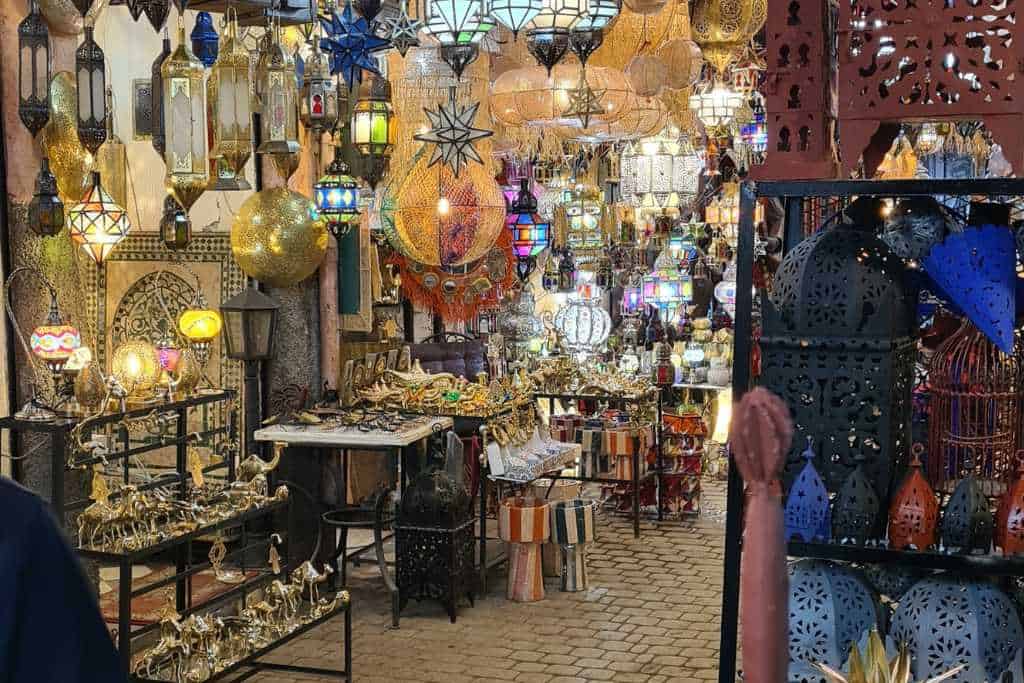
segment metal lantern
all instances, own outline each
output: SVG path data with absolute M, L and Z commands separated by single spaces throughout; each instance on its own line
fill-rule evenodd
M 358 223 L 360 215 L 358 182 L 350 175 L 348 167 L 341 158 L 340 150 L 335 149 L 335 157 L 322 177 L 314 185 L 314 200 L 320 216 L 327 221 L 328 228 L 337 238 L 346 233 L 354 224 Z
M 205 190 L 209 180 L 209 166 L 207 150 L 206 90 L 204 86 L 204 66 L 192 53 L 186 40 L 184 22 L 179 18 L 178 45 L 160 68 L 163 92 L 162 99 L 165 139 L 166 184 L 187 212 Z
M 429 0 L 427 4 L 427 19 L 424 30 L 438 40 L 441 46 L 440 56 L 452 69 L 457 78 L 461 78 L 464 69 L 479 56 L 479 44 L 485 34 L 494 27 L 495 23 L 488 14 L 484 6 L 483 0 Z
M 558 268 L 557 291 L 564 293 L 570 293 L 575 292 L 576 282 L 576 265 L 574 256 L 571 249 L 566 249 L 562 254 L 559 261 Z
M 46 22 L 41 14 L 36 0 L 30 0 L 29 13 L 18 25 L 19 94 L 18 111 L 20 119 L 34 137 L 49 122 L 49 87 L 50 77 L 49 34 Z
M 914 585 L 902 598 L 892 618 L 890 634 L 894 641 L 907 644 L 912 660 L 912 673 L 914 680 L 924 680 L 943 673 L 962 663 L 966 668 L 947 680 L 956 683 L 973 683 L 979 681 L 1017 680 L 1003 677 L 1024 642 L 1024 634 L 1017 606 L 1007 594 L 992 582 L 982 579 L 964 579 L 944 574 L 927 578 Z
M 231 10 L 228 14 L 228 21 L 224 34 L 224 40 L 207 82 L 207 95 L 212 132 L 212 145 L 211 156 L 218 159 L 233 176 L 224 179 L 219 172 L 215 189 L 247 190 L 251 188 L 244 177 L 244 167 L 252 153 L 252 112 L 251 99 L 252 79 L 249 53 L 237 35 L 237 19 Z
M 578 185 L 570 191 L 566 191 L 563 205 L 567 219 L 566 244 L 573 249 L 578 251 L 592 249 L 598 249 L 604 246 L 605 240 L 603 221 L 606 209 L 601 191 L 594 186 Z
M 283 47 L 280 38 L 280 27 L 276 25 L 273 32 L 269 34 L 260 52 L 256 70 L 256 86 L 260 102 L 261 144 L 256 151 L 260 154 L 289 155 L 297 153 L 300 149 L 298 137 L 298 85 L 294 62 Z
M 108 88 L 106 94 L 106 109 L 108 113 L 105 124 L 106 132 L 106 139 L 95 154 L 95 169 L 99 171 L 104 180 L 104 186 L 117 204 L 127 208 L 128 195 L 127 190 L 127 153 L 125 144 L 115 133 L 113 127 L 113 101 L 112 90 Z
M 857 545 L 864 545 L 874 537 L 880 509 L 879 498 L 864 469 L 864 455 L 859 455 L 856 460 L 856 464 L 839 489 L 834 504 L 832 519 L 833 535 L 838 543 L 849 543 Z
M 29 205 L 29 226 L 38 234 L 44 236 L 51 236 L 59 234 L 64 226 L 65 219 L 64 206 L 58 194 L 56 177 L 51 173 L 48 158 L 43 156 L 39 173 L 35 183 L 35 192 Z
M 162 157 L 165 152 L 165 133 L 163 111 L 163 97 L 162 66 L 171 53 L 171 42 L 166 28 L 163 37 L 161 52 L 156 57 L 151 68 L 151 101 L 152 136 L 151 143 L 154 148 Z
M 786 496 L 784 512 L 785 538 L 787 542 L 796 539 L 806 542 L 828 542 L 831 532 L 831 522 L 829 494 L 814 465 L 813 437 L 807 437 L 807 447 L 802 454 L 805 464 Z
M 571 31 L 588 12 L 587 0 L 544 0 L 542 9 L 527 25 L 527 48 L 540 65 L 545 67 L 550 75 L 552 69 L 564 56 L 568 50 Z
M 569 39 L 569 48 L 577 57 L 585 67 L 588 58 L 603 44 L 605 27 L 618 15 L 621 7 L 620 0 L 590 0 L 588 7 L 588 11 L 572 28 Z
M 923 448 L 918 444 L 915 448 L 913 459 L 910 464 L 910 469 L 893 498 L 890 507 L 888 533 L 890 547 L 901 550 L 909 547 L 918 550 L 927 550 L 935 543 L 938 519 L 938 502 L 934 492 L 922 472 L 922 464 L 919 456 Z
M 816 683 L 824 678 L 815 665 L 820 663 L 841 671 L 845 662 L 850 643 L 857 641 L 864 632 L 879 627 L 879 606 L 877 597 L 859 572 L 847 566 L 824 561 L 804 559 L 789 565 L 789 661 L 787 681 L 812 681 Z
M 697 0 L 693 9 L 691 27 L 693 40 L 700 46 L 706 61 L 716 69 L 719 75 L 724 75 L 729 65 L 738 58 L 752 36 L 747 33 L 754 11 L 754 0 L 733 0 L 726 2 L 718 0 Z
M 212 17 L 209 12 L 199 11 L 193 29 L 190 35 L 193 52 L 205 67 L 211 67 L 218 59 L 219 37 L 215 30 Z
M 789 250 L 777 271 L 770 296 L 763 301 L 761 349 L 763 355 L 761 385 L 781 396 L 793 412 L 796 444 L 813 435 L 818 452 L 814 463 L 829 490 L 837 491 L 853 469 L 856 455 L 868 455 L 864 467 L 879 496 L 888 495 L 895 476 L 906 462 L 910 442 L 911 404 L 916 344 L 910 333 L 915 328 L 916 292 L 903 285 L 903 266 L 876 236 L 879 206 L 853 203 L 840 223 L 823 229 Z M 798 445 L 790 448 L 785 471 L 785 486 L 790 487 L 804 462 Z M 823 405 L 835 406 L 835 410 L 821 411 Z
M 512 234 L 512 249 L 519 263 L 520 279 L 525 279 L 535 266 L 536 258 L 547 246 L 550 240 L 550 223 L 537 215 L 537 201 L 529 187 L 530 179 L 525 177 L 520 179 L 520 191 L 512 203 L 505 222 Z
M 269 360 L 273 355 L 274 343 L 276 332 L 279 304 L 253 287 L 248 287 L 221 304 L 220 310 L 223 320 L 223 336 L 226 354 L 229 358 L 246 361 Z
M 83 146 L 94 156 L 106 138 L 106 104 L 105 63 L 104 54 L 93 38 L 93 26 L 86 26 L 84 30 L 84 38 L 75 53 L 76 84 L 78 96 L 78 111 L 77 126 L 78 136 Z
M 164 28 L 169 14 L 170 4 L 167 0 L 146 0 L 145 4 L 143 8 L 146 15 L 154 30 L 158 32 Z
M 596 351 L 608 338 L 612 326 L 609 313 L 601 304 L 600 299 L 586 299 L 580 298 L 571 300 L 554 315 L 554 327 L 560 332 L 561 342 L 568 350 L 579 353 L 590 353 Z
M 492 0 L 488 7 L 490 16 L 514 33 L 512 37 L 517 38 L 519 31 L 536 17 L 544 6 L 543 0 Z
M 163 211 L 159 225 L 161 240 L 168 249 L 175 250 L 185 249 L 191 241 L 192 233 L 192 226 L 187 213 L 171 193 L 164 198 Z
M 621 156 L 622 178 L 620 189 L 623 201 L 628 202 L 645 214 L 655 214 L 663 212 L 678 213 L 681 206 L 696 196 L 704 165 L 704 161 L 687 139 L 682 139 L 667 130 L 656 136 L 642 139 L 637 143 L 629 146 Z
M 373 76 L 360 82 L 357 99 L 353 109 L 351 131 L 352 143 L 360 156 L 361 175 L 373 190 L 387 171 L 396 136 L 396 126 L 391 98 L 391 85 L 386 79 L 378 76 Z
M 976 553 L 987 554 L 992 544 L 994 531 L 994 521 L 987 497 L 979 481 L 971 474 L 960 480 L 946 504 L 942 517 L 940 534 L 943 548 L 948 552 L 967 554 Z
M 689 99 L 689 105 L 712 136 L 718 136 L 726 132 L 729 123 L 731 123 L 737 110 L 744 105 L 744 96 L 726 84 L 717 81 L 709 89 L 692 94 Z
M 559 280 L 558 260 L 553 252 L 549 252 L 542 275 L 541 282 L 543 290 L 547 292 L 554 292 L 558 290 Z
M 928 372 L 930 395 L 928 476 L 937 489 L 947 491 L 965 475 L 974 474 L 987 496 L 1001 495 L 1013 473 L 1019 437 L 1020 393 L 1024 384 L 1021 364 L 1017 356 L 1004 354 L 973 324 L 965 320 L 959 330 L 945 340 L 932 356 Z
M 102 187 L 100 173 L 92 172 L 92 186 L 81 200 L 70 208 L 67 213 L 70 237 L 75 244 L 80 245 L 99 265 L 114 248 L 127 234 L 130 228 L 127 212 L 115 202 L 108 192 Z
M 542 323 L 536 314 L 536 301 L 530 285 L 526 284 L 522 288 L 517 296 L 510 301 L 499 314 L 498 324 L 500 333 L 509 341 L 524 343 L 542 333 L 543 329 Z
M 666 244 L 655 261 L 653 271 L 642 278 L 642 298 L 645 303 L 657 306 L 663 319 L 667 321 L 671 320 L 684 304 L 693 299 L 693 283 L 689 273 L 680 270 L 678 260 L 672 256 L 670 247 Z
M 329 58 L 319 47 L 319 39 L 313 36 L 312 51 L 306 62 L 300 97 L 300 118 L 304 126 L 314 133 L 314 139 L 318 140 L 321 134 L 334 128 L 339 118 L 339 100 L 334 80 L 331 74 Z

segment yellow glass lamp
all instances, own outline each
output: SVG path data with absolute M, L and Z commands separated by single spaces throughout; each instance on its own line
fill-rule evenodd
M 208 361 L 211 353 L 213 340 L 220 334 L 224 322 L 219 311 L 208 307 L 201 291 L 197 287 L 197 295 L 192 305 L 181 313 L 178 319 L 178 330 L 189 343 L 201 372 Z
M 157 350 L 152 344 L 142 340 L 130 340 L 118 347 L 114 352 L 111 363 L 111 373 L 125 391 L 129 399 L 141 401 L 151 400 L 154 396 L 154 389 L 158 386 L 162 371 Z

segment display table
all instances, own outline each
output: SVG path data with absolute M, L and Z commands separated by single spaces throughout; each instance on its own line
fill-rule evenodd
M 285 443 L 289 446 L 304 446 L 322 448 L 369 450 L 391 449 L 409 446 L 429 436 L 436 431 L 442 431 L 452 428 L 454 423 L 450 417 L 435 417 L 420 416 L 410 418 L 401 430 L 391 431 L 375 430 L 362 432 L 358 427 L 326 422 L 320 425 L 276 425 L 257 430 L 254 436 L 257 441 Z

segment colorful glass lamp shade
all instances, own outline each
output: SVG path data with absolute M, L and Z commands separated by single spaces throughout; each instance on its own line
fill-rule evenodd
M 300 118 L 304 126 L 319 138 L 322 133 L 333 129 L 339 120 L 339 103 L 338 92 L 330 71 L 328 57 L 319 47 L 319 40 L 314 36 L 311 56 L 307 59 L 302 81 L 300 103 Z
M 357 100 L 353 109 L 351 131 L 351 140 L 360 158 L 361 175 L 373 190 L 387 172 L 396 137 L 396 126 L 391 86 L 387 80 L 378 76 L 373 76 L 360 84 Z
M 93 184 L 81 201 L 74 205 L 67 213 L 70 236 L 73 242 L 81 246 L 94 260 L 97 264 L 101 264 L 121 240 L 125 238 L 130 228 L 127 212 L 117 204 L 102 186 L 99 172 L 92 172 Z
M 815 456 L 813 449 L 813 437 L 807 437 L 807 448 L 802 455 L 806 463 L 794 482 L 786 499 L 784 514 L 785 538 L 787 542 L 795 539 L 805 542 L 828 542 L 831 530 L 830 502 L 828 492 L 813 463 Z
M 193 344 L 200 344 L 209 343 L 220 334 L 222 327 L 222 318 L 218 311 L 206 308 L 189 308 L 182 312 L 178 321 L 178 328 L 182 335 Z
M 50 371 L 56 374 L 60 372 L 74 351 L 81 347 L 81 338 L 79 330 L 74 326 L 64 323 L 52 303 L 50 314 L 45 324 L 35 327 L 30 338 L 30 348 L 34 356 L 42 361 Z
M 517 259 L 520 279 L 525 281 L 536 265 L 536 258 L 549 244 L 552 226 L 537 213 L 537 200 L 529 189 L 530 179 L 525 177 L 520 179 L 520 191 L 512 203 L 505 222 L 512 234 L 512 250 Z
M 543 0 L 493 0 L 489 6 L 489 15 L 511 31 L 514 38 L 518 37 L 519 31 L 537 16 L 544 6 Z
M 314 185 L 314 199 L 318 212 L 327 222 L 329 229 L 337 238 L 344 234 L 360 219 L 358 182 L 349 173 L 348 166 L 341 159 L 336 149 L 335 157 L 324 174 Z

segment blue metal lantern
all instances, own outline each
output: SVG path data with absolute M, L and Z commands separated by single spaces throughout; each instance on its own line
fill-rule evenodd
M 784 514 L 785 536 L 787 542 L 795 538 L 808 542 L 820 541 L 827 542 L 830 536 L 831 524 L 828 492 L 813 463 L 815 454 L 812 448 L 813 437 L 807 436 L 807 449 L 803 453 L 806 464 L 794 482 L 787 497 Z
M 219 37 L 214 27 L 213 19 L 210 13 L 201 10 L 197 15 L 194 27 L 190 35 L 193 52 L 206 68 L 210 68 L 216 62 L 219 50 Z
M 314 199 L 318 212 L 327 222 L 329 230 L 337 236 L 344 234 L 359 220 L 360 212 L 358 204 L 359 200 L 358 182 L 349 173 L 348 167 L 337 154 L 322 177 L 314 184 Z

